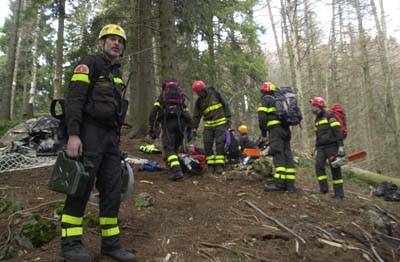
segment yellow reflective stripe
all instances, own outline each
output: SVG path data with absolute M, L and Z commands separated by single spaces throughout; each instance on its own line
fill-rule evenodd
M 276 112 L 277 111 L 276 107 L 258 107 L 257 111 L 260 111 L 268 113 Z
M 221 118 L 216 120 L 205 121 L 204 124 L 205 127 L 213 127 L 221 125 L 227 123 L 227 121 L 226 117 Z
M 215 159 L 215 164 L 224 164 L 225 163 L 224 159 L 217 159 L 216 161 Z
M 77 217 L 65 214 L 62 214 L 61 222 L 64 223 L 66 223 L 74 225 L 82 225 L 83 217 Z
M 88 76 L 88 74 L 76 73 L 75 75 L 74 73 L 71 79 L 71 81 L 80 81 L 84 82 L 88 84 L 90 84 L 89 74 Z
M 319 176 L 317 177 L 319 181 L 324 180 L 328 179 L 327 178 L 327 176 Z
M 204 115 L 210 112 L 211 111 L 217 110 L 218 109 L 222 107 L 223 105 L 220 103 L 216 104 L 215 104 L 208 107 L 203 111 L 203 115 Z
M 215 155 L 209 155 L 211 156 L 208 156 L 207 155 L 206 160 L 211 160 L 215 159 Z
M 280 179 L 286 180 L 284 179 L 286 179 L 286 175 L 282 174 L 280 175 Z
M 327 119 L 326 118 L 321 120 L 320 119 L 317 123 L 316 121 L 316 126 L 318 126 L 324 124 L 328 124 L 329 123 Z
M 296 169 L 294 168 L 286 168 L 286 173 L 296 173 Z
M 286 168 L 284 167 L 276 167 L 276 172 L 285 172 L 286 170 Z
M 118 235 L 120 232 L 119 227 L 117 226 L 112 228 L 106 229 L 101 229 L 101 236 L 106 237 L 115 236 L 113 235 Z
M 170 162 L 170 166 L 171 168 L 176 166 L 180 165 L 179 161 L 175 160 L 175 161 Z
M 100 222 L 100 225 L 116 225 L 118 222 L 118 218 L 116 217 L 101 217 L 99 218 Z
M 83 235 L 83 228 L 81 227 L 72 227 L 70 228 L 62 228 L 62 237 L 64 237 L 79 236 Z
M 332 127 L 339 126 L 342 125 L 337 121 L 330 123 L 331 128 Z
M 295 175 L 290 175 L 286 174 L 285 178 L 288 180 L 295 180 Z
M 168 162 L 169 162 L 173 160 L 178 160 L 178 156 L 176 155 L 171 155 L 167 158 Z
M 278 120 L 272 120 L 267 122 L 267 127 L 268 127 L 275 125 L 280 124 L 282 123 Z
M 153 106 L 156 106 L 161 107 L 160 101 L 159 103 L 158 101 L 154 103 Z
M 333 180 L 333 184 L 343 184 L 343 179 L 338 179 L 340 180 Z
M 122 79 L 118 77 L 114 77 L 113 80 L 115 84 L 123 84 L 123 80 Z
M 274 178 L 279 179 L 281 178 L 281 174 L 277 173 L 275 173 L 274 176 Z

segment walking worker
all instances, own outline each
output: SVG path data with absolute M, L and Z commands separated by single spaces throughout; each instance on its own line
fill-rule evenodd
M 74 69 L 65 98 L 66 119 L 68 132 L 67 155 L 72 158 L 77 158 L 82 156 L 94 166 L 89 170 L 90 178 L 84 195 L 80 197 L 67 196 L 61 220 L 61 261 L 91 261 L 91 257 L 85 252 L 81 239 L 83 232 L 82 222 L 84 213 L 95 179 L 97 188 L 100 194 L 99 213 L 99 218 L 101 230 L 101 253 L 120 261 L 136 261 L 134 254 L 123 248 L 121 244 L 120 231 L 118 224 L 118 215 L 121 199 L 121 160 L 119 146 L 119 132 L 123 122 L 125 107 L 124 109 L 123 92 L 125 87 L 121 76 L 119 59 L 123 54 L 127 40 L 125 32 L 118 24 L 108 24 L 102 28 L 97 40 L 98 54 L 85 56 Z
M 290 126 L 284 124 L 279 117 L 278 110 L 277 111 L 275 92 L 277 91 L 277 87 L 272 82 L 265 82 L 259 87 L 262 94 L 258 109 L 259 126 L 261 131 L 261 143 L 267 142 L 269 138 L 270 151 L 272 155 L 275 168 L 274 180 L 272 185 L 267 185 L 263 190 L 267 192 L 272 191 L 283 191 L 294 192 L 296 191 L 295 184 L 295 176 L 296 170 L 294 164 L 293 156 L 291 148 L 291 133 Z M 267 137 L 267 132 L 269 136 Z
M 316 156 L 315 168 L 320 188 L 320 192 L 324 194 L 328 193 L 329 189 L 325 168 L 326 162 L 332 161 L 332 159 L 338 156 L 341 157 L 345 156 L 345 150 L 344 150 L 342 133 L 340 129 L 340 122 L 333 116 L 327 113 L 325 100 L 321 97 L 315 97 L 310 100 L 310 102 L 312 113 L 316 116 L 315 121 L 316 145 L 315 144 Z M 331 170 L 333 182 L 334 198 L 340 199 L 344 199 L 343 182 L 340 166 L 336 167 L 331 166 Z
M 149 136 L 153 139 L 157 139 L 157 131 L 159 126 L 161 123 L 162 131 L 162 142 L 164 151 L 164 155 L 170 168 L 169 171 L 170 173 L 169 180 L 176 181 L 184 177 L 180 165 L 178 155 L 184 140 L 184 136 L 186 133 L 188 142 L 192 139 L 191 124 L 192 121 L 191 116 L 185 103 L 185 97 L 182 88 L 177 80 L 165 80 L 162 85 L 162 91 L 158 99 L 153 105 L 149 118 Z
M 204 131 L 203 136 L 204 148 L 207 156 L 206 158 L 208 169 L 211 173 L 222 174 L 224 170 L 225 162 L 225 154 L 226 130 L 230 128 L 231 124 L 231 114 L 229 106 L 226 100 L 221 93 L 211 86 L 207 86 L 202 80 L 197 80 L 192 85 L 192 90 L 196 93 L 198 97 L 196 101 L 193 116 L 193 135 L 196 136 L 198 127 L 202 117 L 204 124 Z M 214 142 L 215 144 L 215 152 L 214 149 Z

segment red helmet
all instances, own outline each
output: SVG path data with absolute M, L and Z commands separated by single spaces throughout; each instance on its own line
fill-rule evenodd
M 192 85 L 192 90 L 197 94 L 198 94 L 206 88 L 206 87 L 205 83 L 201 80 L 199 80 L 195 81 Z
M 325 102 L 324 98 L 320 97 L 315 97 L 310 100 L 310 104 L 313 106 L 321 107 L 325 107 Z
M 263 93 L 272 91 L 276 91 L 276 87 L 273 83 L 269 82 L 265 82 L 261 84 L 260 89 Z

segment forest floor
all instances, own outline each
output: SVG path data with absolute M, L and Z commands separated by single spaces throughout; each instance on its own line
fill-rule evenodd
M 321 195 L 311 166 L 307 168 L 298 167 L 297 193 L 263 192 L 265 182 L 247 174 L 238 175 L 228 172 L 220 176 L 205 174 L 201 176 L 188 177 L 178 182 L 168 181 L 166 172 L 135 172 L 135 193 L 121 205 L 119 218 L 123 244 L 129 249 L 135 252 L 140 261 L 379 261 L 378 256 L 385 261 L 400 261 L 399 241 L 400 235 L 400 203 L 387 202 L 369 195 L 368 187 L 346 180 L 345 187 L 346 197 L 342 202 L 331 198 L 332 193 Z M 47 180 L 51 172 L 51 167 L 0 174 L 0 185 L 2 197 L 19 202 L 26 209 L 57 200 L 64 200 L 64 195 L 47 190 Z M 47 244 L 37 249 L 20 251 L 18 257 L 13 261 L 58 261 L 60 242 L 60 231 L 58 225 L 57 236 Z M 100 255 L 100 231 L 96 228 L 85 228 L 84 245 L 94 261 L 112 261 Z M 137 149 L 142 140 L 131 140 L 124 137 L 122 141 L 122 147 L 131 156 L 156 160 L 161 162 L 161 156 L 144 154 Z M 135 200 L 138 194 L 147 191 L 155 200 L 154 205 L 148 208 L 135 208 Z M 11 211 L 6 210 L 0 217 L 0 241 L 4 241 L 7 237 Z M 49 204 L 31 211 L 49 219 L 53 216 L 53 211 Z M 385 229 L 379 228 L 371 221 L 371 214 L 380 214 L 378 220 L 384 222 Z M 10 224 L 10 229 L 14 230 L 25 217 L 13 216 L 14 220 Z M 286 226 L 293 234 L 261 214 L 256 208 Z M 388 230 L 389 226 L 392 239 L 383 238 L 382 230 Z M 88 205 L 86 212 L 98 212 L 96 207 Z M 389 214 L 384 216 L 376 206 L 386 210 Z

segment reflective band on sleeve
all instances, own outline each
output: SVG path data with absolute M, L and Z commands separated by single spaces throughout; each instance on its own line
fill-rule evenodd
M 158 101 L 154 103 L 153 106 L 156 106 L 161 107 L 160 102 L 158 102 Z
M 206 157 L 206 161 L 208 165 L 212 165 L 215 164 L 215 155 L 211 155 L 211 156 Z
M 315 123 L 317 124 L 314 125 L 318 126 L 324 124 L 328 124 L 329 123 L 327 119 L 325 118 L 321 120 Z
M 113 80 L 115 84 L 123 84 L 123 80 L 122 79 L 118 77 L 114 77 Z
M 274 176 L 274 178 L 279 179 L 280 179 L 282 175 L 279 173 L 275 173 Z
M 100 225 L 116 225 L 118 222 L 118 218 L 116 217 L 101 217 L 99 218 L 100 222 Z
M 74 73 L 71 79 L 71 81 L 80 81 L 84 82 L 88 84 L 90 84 L 90 82 L 89 75 L 85 74 L 77 73 L 75 75 Z
M 269 127 L 275 125 L 281 124 L 282 123 L 278 120 L 272 120 L 267 122 L 267 127 Z
M 81 227 L 72 227 L 70 228 L 62 228 L 62 237 L 64 237 L 79 236 L 83 235 L 83 228 Z
M 77 217 L 65 214 L 62 214 L 61 222 L 64 223 L 66 223 L 74 225 L 82 225 L 83 217 Z
M 206 108 L 203 112 L 203 115 L 205 115 L 211 111 L 217 110 L 218 109 L 222 107 L 223 105 L 220 103 L 216 104 L 215 104 Z
M 266 113 L 270 113 L 275 112 L 277 111 L 276 107 L 258 107 L 257 111 L 265 112 Z
M 225 161 L 225 156 L 223 155 L 216 155 L 215 158 L 215 164 L 223 164 L 225 163 L 224 159 Z
M 101 236 L 106 237 L 115 236 L 113 235 L 118 235 L 120 232 L 118 225 L 117 227 L 115 227 L 107 229 L 101 229 Z
M 342 125 L 337 121 L 330 123 L 331 128 L 332 127 L 339 126 Z
M 327 176 L 319 176 L 317 177 L 319 181 L 323 180 L 327 180 Z
M 333 180 L 333 184 L 343 184 L 343 179 L 338 179 L 340 180 Z

